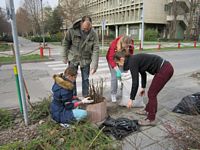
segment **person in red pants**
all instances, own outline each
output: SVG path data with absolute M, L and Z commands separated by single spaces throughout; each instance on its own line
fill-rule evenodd
M 169 80 L 172 76 L 174 71 L 173 67 L 170 62 L 164 59 L 159 56 L 151 54 L 147 54 L 141 53 L 139 54 L 126 56 L 125 53 L 121 52 L 117 52 L 114 56 L 115 63 L 119 65 L 117 66 L 123 66 L 124 71 L 125 70 L 130 70 L 132 78 L 132 87 L 130 95 L 130 100 L 128 101 L 127 108 L 131 108 L 133 104 L 133 100 L 135 99 L 136 94 L 138 90 L 139 82 L 139 73 L 141 76 L 141 87 L 140 96 L 143 96 L 145 93 L 146 84 L 147 80 L 147 72 L 154 76 L 149 88 L 147 95 L 148 95 L 148 102 L 145 108 L 137 112 L 139 114 L 143 115 L 147 115 L 147 118 L 143 120 L 139 120 L 139 124 L 142 125 L 155 125 L 155 120 L 157 109 L 157 96 L 158 94 Z

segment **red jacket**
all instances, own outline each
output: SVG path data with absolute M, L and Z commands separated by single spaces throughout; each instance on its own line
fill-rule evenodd
M 117 44 L 119 40 L 122 36 L 122 35 L 118 37 L 112 41 L 109 48 L 107 52 L 106 58 L 109 65 L 111 65 L 112 69 L 113 68 L 117 65 L 116 64 L 113 58 L 115 54 L 115 53 L 117 50 Z M 130 49 L 130 53 L 133 54 L 134 50 L 134 45 L 133 45 L 132 45 Z M 133 41 L 132 43 L 133 44 Z

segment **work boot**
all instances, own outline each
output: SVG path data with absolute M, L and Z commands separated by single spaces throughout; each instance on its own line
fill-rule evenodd
M 111 94 L 111 98 L 112 102 L 116 103 L 114 102 L 118 101 L 116 99 L 116 94 Z

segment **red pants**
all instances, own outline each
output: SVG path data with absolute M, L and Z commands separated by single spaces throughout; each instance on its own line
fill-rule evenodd
M 149 88 L 148 93 L 148 100 L 149 98 L 148 104 L 147 104 L 145 109 L 148 113 L 147 119 L 151 120 L 151 121 L 155 120 L 155 118 L 157 110 L 157 96 L 158 94 L 165 85 L 169 80 L 172 77 L 174 70 L 172 66 L 169 62 L 165 62 L 161 68 L 160 69 L 158 73 L 156 74 L 155 75 Z

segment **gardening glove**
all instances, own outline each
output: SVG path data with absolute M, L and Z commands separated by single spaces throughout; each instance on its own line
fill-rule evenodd
M 83 104 L 89 104 L 94 102 L 94 100 L 91 100 L 90 97 L 87 97 L 81 100 Z
M 121 72 L 122 71 L 118 70 L 116 72 L 116 76 L 119 80 L 121 77 Z
M 118 67 L 117 65 L 115 68 L 114 66 L 114 68 L 116 72 L 116 77 L 119 79 L 121 79 L 121 72 L 119 68 Z

